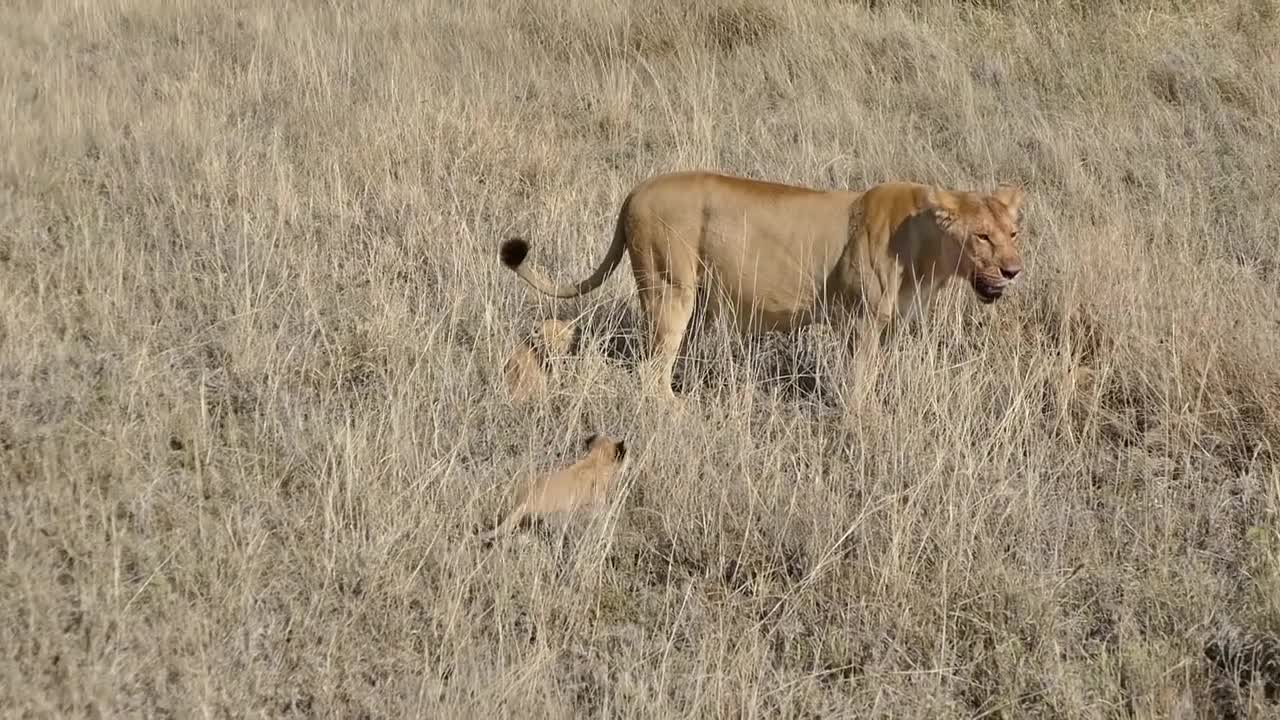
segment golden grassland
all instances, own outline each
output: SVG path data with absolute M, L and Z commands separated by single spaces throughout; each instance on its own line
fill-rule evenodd
M 1273 2 L 955 2 L 480 0 L 472 3 L 26 0 L 0 8 L 0 705 L 21 716 L 660 717 L 1185 717 L 1280 712 L 1259 690 L 1217 669 L 1206 650 L 1233 632 L 1280 632 L 1280 50 L 1280 11 Z M 538 297 L 496 262 L 497 243 L 515 233 L 531 238 L 537 263 L 578 278 L 603 254 L 620 198 L 644 176 L 694 166 L 833 189 L 898 178 L 981 189 L 1005 179 L 1026 186 L 1025 277 L 1001 303 L 980 307 L 961 285 L 948 290 L 932 327 L 856 364 L 828 328 L 753 344 L 712 332 L 683 367 L 687 412 L 674 415 L 636 393 L 637 375 L 610 350 L 636 313 L 628 266 L 590 299 L 555 303 Z M 632 456 L 628 493 L 604 522 L 481 549 L 472 534 L 502 511 L 512 474 L 566 463 L 593 431 L 625 436 Z M 501 390 L 502 361 L 524 334 L 547 317 L 579 318 L 585 336 L 538 401 L 515 407 Z

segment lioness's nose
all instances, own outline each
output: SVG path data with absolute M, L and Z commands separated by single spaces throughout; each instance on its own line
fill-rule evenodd
M 1001 269 L 1001 273 L 1007 280 L 1012 280 L 1018 276 L 1023 270 L 1022 264 L 1015 264 L 1004 265 Z

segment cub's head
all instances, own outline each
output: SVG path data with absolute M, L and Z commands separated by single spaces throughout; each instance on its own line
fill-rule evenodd
M 930 201 L 939 226 L 958 246 L 960 258 L 957 273 L 970 282 L 980 301 L 991 304 L 1000 298 L 1009 284 L 1023 272 L 1023 266 L 1019 251 L 1019 216 L 1025 192 L 1016 185 L 1000 184 L 993 193 L 947 191 L 942 189 L 931 189 Z
M 626 448 L 624 440 L 611 438 L 597 433 L 592 433 L 584 440 L 584 447 L 588 454 L 620 465 L 626 458 Z

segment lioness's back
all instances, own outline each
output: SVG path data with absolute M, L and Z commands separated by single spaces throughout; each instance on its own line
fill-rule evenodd
M 631 198 L 647 195 L 664 194 L 669 191 L 683 193 L 696 192 L 703 193 L 718 189 L 739 195 L 754 195 L 760 198 L 822 195 L 825 191 L 802 186 L 730 175 L 707 170 L 686 170 L 656 175 L 639 182 L 630 193 Z

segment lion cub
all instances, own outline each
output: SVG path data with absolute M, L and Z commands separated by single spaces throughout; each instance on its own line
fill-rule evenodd
M 540 332 L 523 340 L 508 358 L 504 366 L 504 380 L 511 401 L 519 403 L 546 392 L 548 377 L 551 373 L 550 358 L 569 354 L 572 348 L 574 329 L 570 322 L 558 320 L 548 320 L 541 323 Z
M 482 541 L 489 542 L 501 534 L 509 532 L 530 516 L 539 516 L 580 511 L 597 511 L 604 508 L 609 493 L 626 464 L 627 454 L 624 440 L 593 433 L 584 442 L 586 454 L 568 467 L 526 483 L 516 504 L 503 521 L 494 528 L 480 535 Z

